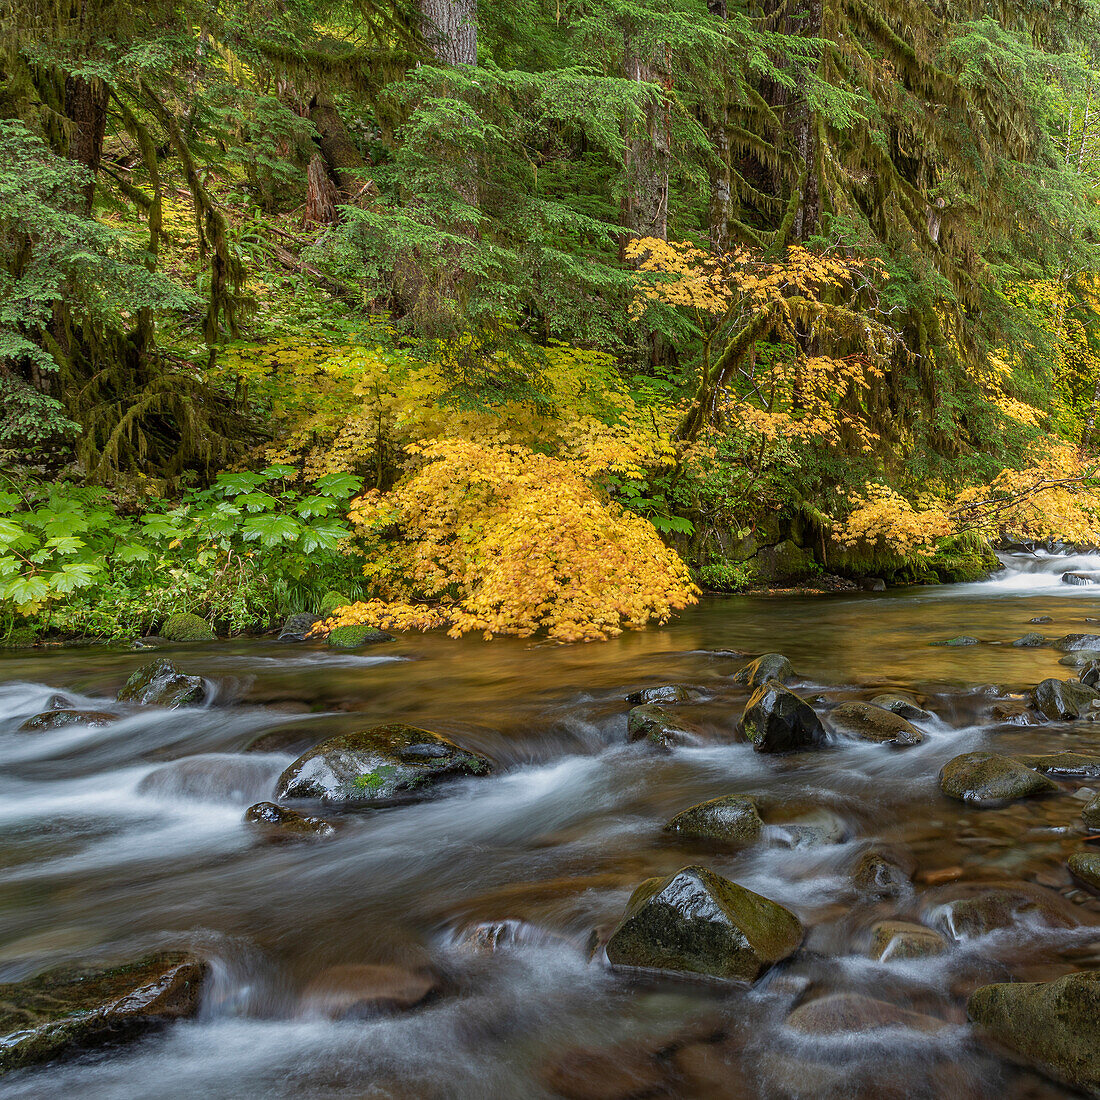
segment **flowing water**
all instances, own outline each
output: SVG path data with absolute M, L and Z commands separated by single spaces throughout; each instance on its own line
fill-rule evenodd
M 1093 723 L 996 724 L 991 709 L 1050 675 L 1073 676 L 1053 649 L 1014 649 L 1007 643 L 1033 629 L 1054 637 L 1099 629 L 1100 590 L 1060 584 L 1064 569 L 1100 569 L 1100 558 L 1014 557 L 1000 578 L 978 584 L 860 594 L 709 599 L 668 626 L 585 647 L 414 636 L 356 655 L 248 639 L 158 651 L 218 685 L 212 706 L 171 711 L 119 707 L 113 694 L 150 653 L 94 647 L 0 656 L 0 981 L 16 981 L 48 965 L 166 945 L 188 946 L 213 962 L 201 1014 L 128 1046 L 0 1079 L 0 1097 L 546 1097 L 565 1065 L 579 1065 L 591 1096 L 643 1095 L 621 1084 L 656 1052 L 669 1070 L 664 1088 L 684 1097 L 905 1096 L 1041 1097 L 1069 1095 L 983 1045 L 964 1022 L 967 993 L 989 980 L 1046 978 L 1100 964 L 1100 904 L 1071 881 L 1063 860 L 1083 843 L 1077 816 L 1089 789 L 1070 781 L 1058 796 L 979 811 L 942 796 L 936 774 L 949 757 L 982 747 L 1004 752 L 1100 751 Z M 585 949 L 592 930 L 612 927 L 638 882 L 698 862 L 791 908 L 808 929 L 801 952 L 750 988 L 614 973 Z M 241 821 L 246 806 L 271 796 L 275 779 L 300 749 L 338 731 L 395 720 L 438 730 L 495 760 L 495 776 L 454 783 L 430 801 L 340 816 L 336 838 L 322 842 L 270 845 Z M 745 654 L 783 651 L 800 674 L 799 692 L 827 703 L 905 688 L 935 714 L 922 745 L 903 751 L 854 742 L 787 758 L 757 754 L 734 733 L 747 692 L 731 681 Z M 330 1020 L 305 991 L 327 967 L 377 963 L 435 969 L 440 993 L 415 1011 L 373 1019 Z M 770 823 L 764 843 L 740 852 L 676 841 L 661 832 L 667 818 L 691 803 L 729 793 L 753 794 Z M 668 682 L 699 686 L 707 697 L 678 711 L 707 732 L 702 744 L 661 755 L 626 741 L 627 692 Z M 833 990 L 857 993 L 943 1021 L 934 1031 L 885 1015 L 890 1026 L 806 1036 L 783 1024 L 794 1005 Z M 951 928 L 950 903 L 983 883 L 1045 892 L 1078 926 L 1036 917 L 975 937 Z M 941 957 L 880 963 L 867 956 L 870 925 L 895 915 L 941 928 L 953 943 Z M 913 871 L 913 892 L 889 902 L 861 899 L 851 883 L 851 867 L 874 842 Z M 17 728 L 58 693 L 126 716 L 113 725 L 28 734 Z M 801 846 L 781 823 L 827 810 L 840 842 Z M 497 951 L 479 950 L 469 930 L 480 922 L 508 921 Z M 964 632 L 986 643 L 963 649 L 929 645 Z M 256 736 L 276 730 L 259 751 L 242 752 Z M 698 1041 L 717 1028 L 728 1036 L 719 1044 Z

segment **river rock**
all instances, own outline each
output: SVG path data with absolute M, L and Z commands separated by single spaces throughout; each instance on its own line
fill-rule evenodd
M 705 801 L 687 808 L 676 815 L 664 826 L 665 831 L 687 838 L 717 840 L 739 844 L 749 844 L 758 839 L 763 828 L 763 823 L 753 800 L 745 796 L 731 795 Z
M 935 646 L 960 647 L 966 647 L 980 644 L 979 639 L 975 637 L 966 635 L 960 635 L 946 640 L 929 643 Z
M 875 924 L 871 931 L 870 957 L 880 962 L 908 960 L 942 955 L 947 949 L 947 941 L 939 932 L 920 924 L 899 920 L 886 920 Z
M 181 613 L 169 617 L 165 622 L 160 632 L 161 636 L 169 641 L 181 642 L 214 641 L 216 636 L 206 621 L 200 616 L 189 613 Z
M 349 624 L 335 627 L 330 631 L 325 639 L 330 647 L 344 649 L 352 649 L 370 645 L 395 641 L 394 635 L 380 629 L 361 624 Z
M 1040 682 L 1032 693 L 1034 704 L 1039 711 L 1050 720 L 1072 720 L 1080 718 L 1100 697 L 1100 692 L 1077 681 L 1049 678 Z
M 1084 650 L 1070 651 L 1057 662 L 1061 665 L 1073 668 L 1081 668 L 1095 662 L 1100 661 L 1100 650 L 1095 650 L 1088 649 Z
M 772 753 L 795 751 L 821 747 L 826 743 L 826 734 L 821 722 L 811 707 L 798 695 L 773 680 L 759 687 L 749 699 L 741 718 L 741 730 L 756 751 Z
M 1100 1089 L 1100 971 L 1090 970 L 1070 974 L 1049 982 L 1001 983 L 980 987 L 971 995 L 967 1007 L 968 1018 L 998 1042 L 1040 1065 L 1065 1082 L 1096 1094 Z
M 183 953 L 159 953 L 121 966 L 99 969 L 66 968 L 50 971 L 26 981 L 0 986 L 0 1073 L 134 1037 L 170 1020 L 194 1016 L 198 1010 L 201 990 L 208 972 L 206 963 Z
M 995 722 L 1018 725 L 1036 725 L 1041 721 L 1030 706 L 1021 700 L 1007 699 L 995 703 L 990 711 L 990 716 Z
M 691 865 L 665 878 L 652 878 L 641 884 L 630 898 L 624 916 L 606 944 L 607 957 L 613 965 L 693 973 L 720 978 L 753 981 L 769 967 L 794 953 L 802 942 L 803 930 L 798 918 L 782 906 L 704 868 Z
M 1050 927 L 1072 928 L 1079 922 L 1059 907 L 1059 899 L 1044 895 L 1037 889 L 1033 892 L 999 888 L 983 891 L 946 903 L 939 912 L 938 922 L 955 940 L 985 935 L 991 932 L 1013 928 L 1023 921 L 1037 918 Z
M 1024 754 L 1014 757 L 1023 765 L 1049 775 L 1075 778 L 1100 779 L 1100 755 L 1064 751 L 1059 753 L 1041 754 Z
M 1051 616 L 1041 615 L 1032 618 L 1028 620 L 1028 624 L 1048 624 L 1054 621 Z
M 1057 785 L 1045 776 L 1025 766 L 1014 759 L 991 752 L 978 751 L 959 755 L 947 762 L 940 771 L 940 786 L 946 795 L 964 802 L 979 804 L 993 804 L 1058 790 Z
M 917 705 L 915 701 L 906 696 L 893 693 L 886 693 L 874 697 L 871 701 L 872 705 L 884 708 L 910 721 L 929 721 L 935 718 L 933 714 Z
M 423 792 L 445 780 L 465 776 L 485 776 L 493 769 L 491 763 L 479 754 L 463 749 L 448 738 L 430 731 L 395 723 L 343 734 L 329 739 L 302 755 L 287 768 L 277 781 L 275 798 L 278 802 L 288 798 L 319 799 L 326 802 L 365 804 Z
M 1095 585 L 1100 579 L 1100 574 L 1077 571 L 1067 571 L 1062 574 L 1061 579 L 1062 583 L 1079 586 Z
M 826 995 L 804 1003 L 794 1010 L 786 1020 L 787 1026 L 801 1033 L 820 1036 L 849 1032 L 865 1033 L 879 1029 L 903 1027 L 926 1032 L 938 1031 L 948 1026 L 946 1021 L 908 1010 L 881 1000 L 854 993 L 839 992 Z
M 750 662 L 735 673 L 733 679 L 737 683 L 753 687 L 758 687 L 770 680 L 776 680 L 783 684 L 793 681 L 796 676 L 790 661 L 784 655 L 776 653 L 767 653 Z
M 1091 852 L 1086 851 L 1074 853 L 1067 861 L 1067 867 L 1076 878 L 1095 889 L 1100 889 L 1100 852 Z
M 852 876 L 853 885 L 863 895 L 877 898 L 898 897 L 910 892 L 912 887 L 910 878 L 904 869 L 882 852 L 873 849 L 864 852 L 857 861 L 853 869 Z
M 316 625 L 324 620 L 313 614 L 306 612 L 289 615 L 284 622 L 277 639 L 280 642 L 302 642 Z
M 326 839 L 335 835 L 335 827 L 329 822 L 319 817 L 304 815 L 292 809 L 280 806 L 271 802 L 259 802 L 249 807 L 244 816 L 244 822 L 257 827 L 268 839 Z
M 634 705 L 655 704 L 673 704 L 695 702 L 704 694 L 696 689 L 680 685 L 664 685 L 640 689 L 625 696 L 625 701 Z
M 1066 652 L 1085 650 L 1100 650 L 1100 635 L 1096 634 L 1068 634 L 1052 643 L 1054 648 Z
M 1079 670 L 1078 677 L 1079 681 L 1088 687 L 1095 688 L 1100 684 L 1100 661 L 1091 661 Z
M 804 848 L 844 843 L 850 837 L 850 829 L 847 822 L 838 814 L 827 808 L 822 807 L 799 814 L 795 818 L 774 827 L 780 834 L 779 840 L 785 839 L 790 847 Z
M 305 988 L 302 995 L 302 1008 L 306 1014 L 322 1015 L 335 1020 L 349 1020 L 366 1019 L 410 1010 L 423 1004 L 440 991 L 441 987 L 438 977 L 427 968 L 411 968 L 394 965 L 337 965 L 322 971 Z
M 200 705 L 207 695 L 205 684 L 201 677 L 181 674 L 169 660 L 160 659 L 143 666 L 132 674 L 118 694 L 117 699 L 121 702 L 129 702 L 144 705 L 153 705 L 175 708 Z
M 1037 648 L 1046 645 L 1046 639 L 1042 634 L 1031 632 L 1011 642 L 1012 646 L 1016 648 Z
M 657 1059 L 644 1043 L 622 1043 L 607 1047 L 571 1048 L 540 1067 L 539 1074 L 542 1082 L 553 1095 L 569 1100 L 630 1100 L 669 1095 L 672 1073 L 666 1062 Z
M 1096 794 L 1082 809 L 1081 815 L 1083 822 L 1087 828 L 1095 830 L 1100 829 L 1100 794 Z
M 21 724 L 18 730 L 26 732 L 47 732 L 71 726 L 103 727 L 118 721 L 119 716 L 105 712 L 73 709 L 59 709 L 46 711 L 35 715 Z
M 827 715 L 829 723 L 834 732 L 867 741 L 901 747 L 918 744 L 923 741 L 923 734 L 906 719 L 896 712 L 870 703 L 851 701 L 840 704 Z
M 680 745 L 700 743 L 700 736 L 698 730 L 678 716 L 670 713 L 656 703 L 633 707 L 628 714 L 627 732 L 630 742 L 645 741 L 652 745 L 667 749 Z

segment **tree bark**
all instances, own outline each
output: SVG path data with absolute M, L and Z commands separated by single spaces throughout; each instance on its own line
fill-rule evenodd
M 818 168 L 818 156 L 817 117 L 810 107 L 803 92 L 802 100 L 794 108 L 794 133 L 796 154 L 803 174 L 801 201 L 795 219 L 793 234 L 796 240 L 804 241 L 816 233 L 820 225 L 821 209 L 820 182 Z M 821 38 L 823 22 L 823 0 L 809 0 L 807 15 L 798 21 L 798 33 L 807 38 Z M 809 63 L 801 73 L 802 80 L 807 81 L 809 74 Z
M 669 170 L 671 159 L 668 108 L 664 95 L 647 99 L 641 127 L 635 126 L 627 137 L 625 163 L 626 177 L 621 207 L 621 223 L 625 231 L 622 240 L 623 249 L 629 237 L 651 237 L 667 240 Z M 667 89 L 670 83 L 668 75 L 659 68 L 654 58 L 640 56 L 636 50 L 629 27 L 624 36 L 624 73 L 627 78 L 639 83 L 658 84 Z
M 437 63 L 441 65 L 477 65 L 477 0 L 420 0 L 420 8 L 425 39 Z
M 104 82 L 94 78 L 90 80 L 77 76 L 68 76 L 65 82 L 65 112 L 73 127 L 68 142 L 68 157 L 88 169 L 89 177 L 82 188 L 85 215 L 91 212 L 95 194 L 96 178 L 101 162 L 107 115 L 108 89 Z
M 320 136 L 319 143 L 322 155 L 344 197 L 349 198 L 359 191 L 368 180 L 365 163 L 349 134 L 339 114 L 332 96 L 320 92 L 311 102 L 309 116 Z

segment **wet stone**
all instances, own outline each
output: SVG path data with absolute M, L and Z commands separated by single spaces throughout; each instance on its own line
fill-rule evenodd
M 1083 667 L 1082 667 L 1078 675 L 1079 681 L 1089 687 L 1095 688 L 1100 682 L 1100 661 L 1091 661 Z
M 939 932 L 920 924 L 899 920 L 888 920 L 876 923 L 871 931 L 870 957 L 880 962 L 899 961 L 938 956 L 947 950 L 947 941 Z
M 1034 617 L 1028 620 L 1028 624 L 1048 624 L 1054 621 L 1052 617 L 1043 615 Z
M 201 677 L 181 674 L 170 661 L 161 659 L 143 666 L 133 673 L 116 697 L 121 702 L 126 702 L 175 708 L 200 705 L 206 696 L 206 687 Z
M 995 804 L 1058 790 L 1057 785 L 1048 778 L 1009 757 L 994 753 L 978 751 L 960 755 L 947 762 L 940 771 L 940 785 L 943 792 L 950 797 L 964 802 L 978 804 Z
M 934 646 L 961 647 L 967 647 L 980 644 L 978 638 L 967 635 L 960 635 L 946 640 L 929 643 Z
M 734 675 L 733 679 L 737 683 L 757 688 L 771 679 L 783 684 L 793 681 L 796 676 L 790 661 L 783 654 L 769 653 L 757 658 L 741 668 Z
M 304 612 L 288 616 L 284 622 L 277 640 L 281 642 L 303 642 L 312 630 L 322 619 L 312 613 Z
M 909 892 L 912 886 L 909 876 L 899 865 L 882 852 L 870 850 L 863 853 L 857 861 L 852 873 L 853 884 L 859 893 L 865 896 L 878 898 L 899 897 Z
M 779 839 L 786 840 L 790 847 L 804 848 L 838 844 L 844 843 L 850 837 L 850 830 L 847 822 L 838 814 L 826 808 L 819 808 L 798 815 L 789 821 L 778 824 L 774 828 L 780 835 Z
M 764 825 L 753 799 L 744 796 L 732 795 L 710 800 L 691 806 L 674 816 L 664 827 L 665 831 L 689 838 L 718 840 L 736 844 L 750 844 L 759 838 Z
M 248 808 L 244 816 L 245 822 L 255 827 L 271 839 L 326 839 L 335 835 L 335 827 L 329 822 L 319 817 L 304 815 L 294 810 L 269 802 L 259 802 Z
M 1058 664 L 1073 668 L 1081 668 L 1095 662 L 1100 661 L 1100 650 L 1094 650 L 1088 649 L 1067 653 L 1065 657 L 1060 658 Z
M 627 729 L 629 741 L 634 742 L 644 741 L 651 745 L 665 749 L 670 749 L 678 745 L 697 744 L 701 741 L 699 732 L 694 726 L 675 714 L 671 714 L 656 704 L 646 704 L 633 707 L 628 714 Z
M 73 709 L 55 709 L 37 714 L 20 725 L 19 730 L 26 732 L 48 732 L 72 726 L 83 726 L 96 728 L 103 727 L 118 721 L 120 716 L 105 712 Z
M 993 984 L 979 988 L 970 997 L 967 1008 L 968 1017 L 992 1038 L 1054 1074 L 1057 1078 L 1094 1093 L 1100 1089 L 1100 971 L 1091 970 L 1071 974 L 1050 982 Z
M 288 798 L 315 799 L 332 803 L 365 804 L 428 793 L 432 787 L 445 780 L 468 776 L 486 776 L 492 769 L 491 762 L 478 754 L 464 749 L 448 738 L 433 732 L 401 724 L 387 724 L 330 738 L 298 758 L 278 777 L 275 798 L 278 802 Z
M 602 1048 L 573 1048 L 541 1067 L 540 1076 L 543 1084 L 555 1095 L 571 1100 L 640 1100 L 658 1095 L 666 1095 L 671 1081 L 669 1068 L 658 1061 L 642 1043 L 631 1043 Z
M 769 967 L 793 954 L 801 943 L 804 931 L 796 916 L 782 906 L 704 868 L 691 865 L 666 878 L 652 878 L 641 884 L 631 897 L 623 917 L 606 944 L 607 959 L 616 966 L 694 973 L 718 978 L 753 981 Z
M 1078 922 L 1062 909 L 1057 899 L 1043 895 L 1038 889 L 1034 893 L 1021 890 L 994 889 L 981 892 L 949 902 L 940 910 L 940 921 L 945 930 L 957 940 L 985 935 L 995 931 L 1014 928 L 1025 922 L 1038 922 L 1044 925 L 1063 928 L 1074 927 Z
M 990 714 L 993 721 L 1016 725 L 1035 725 L 1040 721 L 1029 706 L 1024 701 L 1010 700 L 1004 700 L 993 705 Z
M 920 707 L 915 701 L 903 695 L 892 693 L 885 693 L 874 697 L 871 701 L 872 705 L 884 708 L 910 721 L 928 721 L 933 720 L 935 716 L 929 711 Z
M 1037 648 L 1046 645 L 1046 638 L 1040 633 L 1030 632 L 1012 642 L 1012 646 L 1016 648 Z
M 47 972 L 29 980 L 0 986 L 0 1072 L 93 1049 L 125 1039 L 131 1039 L 170 1020 L 195 1016 L 208 967 L 203 961 L 182 953 L 159 953 L 121 966 L 99 969 L 62 969 Z
M 1097 794 L 1085 805 L 1081 812 L 1081 818 L 1086 827 L 1093 829 L 1100 830 L 1100 794 Z
M 1100 890 L 1100 852 L 1077 852 L 1070 856 L 1067 862 L 1068 869 L 1075 878 L 1093 888 Z
M 1015 757 L 1022 765 L 1048 775 L 1071 778 L 1100 779 L 1100 755 L 1064 751 L 1059 753 L 1041 754 L 1022 754 Z
M 1100 692 L 1077 681 L 1049 678 L 1040 682 L 1034 690 L 1032 696 L 1035 707 L 1047 718 L 1053 720 L 1074 720 L 1080 717 L 1100 699 Z
M 809 1035 L 829 1035 L 847 1032 L 865 1033 L 879 1029 L 903 1027 L 926 1032 L 938 1031 L 948 1026 L 944 1020 L 911 1011 L 878 999 L 854 993 L 832 993 L 799 1005 L 788 1017 L 786 1023 L 792 1029 Z
M 915 745 L 923 742 L 923 734 L 905 718 L 894 711 L 869 703 L 851 701 L 840 704 L 828 714 L 829 723 L 834 732 L 867 741 L 901 747 Z
M 1100 635 L 1094 634 L 1068 634 L 1052 643 L 1054 648 L 1066 652 L 1084 650 L 1100 650 Z
M 307 1015 L 321 1015 L 336 1020 L 366 1019 L 408 1011 L 422 1005 L 441 991 L 439 978 L 427 968 L 411 968 L 394 965 L 337 965 L 324 970 L 307 985 L 302 994 L 302 1008 Z
M 821 722 L 811 707 L 800 697 L 775 681 L 770 681 L 757 689 L 750 698 L 741 718 L 741 730 L 757 752 L 781 753 L 822 747 L 826 742 L 826 734 Z
M 625 701 L 634 705 L 651 704 L 673 704 L 695 702 L 704 696 L 700 690 L 680 685 L 664 685 L 646 688 L 633 692 L 626 696 Z

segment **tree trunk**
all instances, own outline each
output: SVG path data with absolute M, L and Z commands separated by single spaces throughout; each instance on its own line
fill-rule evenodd
M 419 0 L 425 39 L 437 63 L 441 65 L 477 65 L 477 0 Z
M 625 162 L 626 178 L 621 207 L 621 224 L 625 230 L 622 241 L 623 248 L 630 237 L 652 237 L 667 240 L 669 170 L 671 158 L 667 99 L 663 96 L 647 98 L 641 125 L 635 125 L 627 136 Z M 627 78 L 639 83 L 658 84 L 667 89 L 669 85 L 668 75 L 659 69 L 653 58 L 642 58 L 636 51 L 628 28 L 625 37 L 624 71 Z
M 711 246 L 714 251 L 722 254 L 729 249 L 729 228 L 732 194 L 730 160 L 731 155 L 728 131 L 729 119 L 728 107 L 724 102 L 717 105 L 716 117 L 710 124 L 710 138 L 719 162 L 711 174 L 708 221 Z M 727 0 L 708 0 L 707 7 L 711 15 L 723 21 L 728 20 Z
M 320 153 L 315 153 L 310 160 L 307 173 L 307 193 L 305 219 L 307 223 L 315 225 L 330 225 L 336 222 L 336 206 L 340 200 L 337 190 L 329 176 L 324 159 Z
M 89 177 L 82 188 L 85 214 L 91 212 L 95 194 L 96 178 L 101 161 L 107 114 L 108 88 L 101 80 L 94 78 L 90 80 L 77 76 L 68 76 L 65 82 L 65 112 L 72 125 L 72 130 L 68 143 L 68 157 L 88 169 Z
M 794 133 L 796 154 L 802 173 L 802 197 L 795 219 L 793 235 L 800 242 L 816 234 L 820 226 L 821 210 L 820 181 L 818 169 L 819 156 L 817 130 L 818 119 L 803 95 L 794 112 Z M 822 33 L 823 17 L 822 0 L 809 0 L 807 15 L 798 21 L 797 33 L 808 38 L 820 38 Z M 808 79 L 810 62 L 802 71 L 802 80 Z
M 366 173 L 366 164 L 350 136 L 331 96 L 320 92 L 312 101 L 309 116 L 320 136 L 319 145 L 325 160 L 345 199 L 351 198 L 370 180 Z

